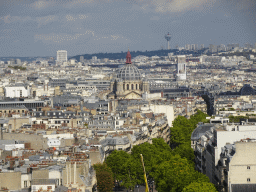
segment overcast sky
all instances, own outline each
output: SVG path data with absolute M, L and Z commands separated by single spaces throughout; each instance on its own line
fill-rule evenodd
M 127 51 L 128 46 L 133 51 L 157 50 L 168 46 L 163 36 L 169 32 L 172 36 L 170 45 L 173 49 L 176 45 L 183 46 L 186 44 L 205 44 L 206 47 L 210 44 L 218 44 L 239 43 L 241 46 L 248 42 L 254 44 L 256 40 L 256 0 L 37 0 L 0 0 L 0 57 L 7 56 L 56 56 L 56 50 L 68 50 L 68 56 L 82 54 L 104 52 L 114 52 Z

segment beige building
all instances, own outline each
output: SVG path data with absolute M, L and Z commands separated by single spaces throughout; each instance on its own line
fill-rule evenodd
M 1 172 L 0 175 L 0 189 L 3 188 L 7 188 L 9 190 L 20 190 L 21 188 L 21 172 Z
M 220 191 L 232 192 L 239 191 L 247 191 L 248 187 L 254 187 L 256 192 L 256 182 L 255 173 L 253 172 L 256 162 L 255 153 L 256 147 L 256 143 L 253 142 L 249 143 L 240 143 L 240 141 L 246 142 L 251 141 L 255 141 L 256 137 L 256 129 L 255 125 L 243 123 L 242 125 L 234 124 L 223 125 L 219 124 L 202 124 L 197 127 L 192 134 L 191 139 L 191 146 L 195 152 L 195 169 L 204 174 L 207 175 L 212 183 L 219 186 Z
M 256 176 L 255 172 L 256 168 L 256 143 L 254 139 L 252 143 L 251 140 L 242 140 L 242 142 L 237 142 L 233 145 L 229 144 L 223 147 L 220 160 L 216 169 L 219 173 L 218 178 L 222 191 L 230 192 L 247 191 L 256 191 Z

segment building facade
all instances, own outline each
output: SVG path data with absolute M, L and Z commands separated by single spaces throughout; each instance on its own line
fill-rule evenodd
M 59 62 L 67 62 L 67 51 L 65 50 L 58 50 L 57 53 L 57 57 L 56 61 Z

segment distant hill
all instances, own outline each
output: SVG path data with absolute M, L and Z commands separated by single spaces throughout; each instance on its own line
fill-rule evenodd
M 188 51 L 184 50 L 180 51 L 177 49 L 172 49 L 168 50 L 163 50 L 145 51 L 130 51 L 133 58 L 140 55 L 148 56 L 149 57 L 157 55 L 158 56 L 168 56 L 168 53 L 174 53 L 174 55 L 187 54 L 199 55 L 203 53 L 204 51 L 205 50 L 193 51 Z M 103 53 L 87 54 L 74 56 L 69 58 L 70 59 L 75 59 L 78 61 L 80 61 L 80 56 L 84 56 L 84 59 L 88 59 L 86 60 L 92 59 L 93 56 L 95 56 L 99 59 L 107 58 L 115 60 L 123 59 L 126 58 L 126 53 L 128 52 L 122 52 L 118 53 Z
M 19 59 L 22 61 L 29 61 L 27 62 L 35 61 L 40 58 L 41 59 L 48 59 L 51 57 L 47 56 L 49 57 L 0 57 L 0 61 L 8 61 L 12 60 Z
M 173 53 L 174 55 L 191 54 L 194 56 L 197 56 L 203 54 L 206 49 L 204 49 L 196 51 L 192 51 L 184 50 L 180 51 L 177 49 L 171 49 L 169 50 L 162 50 L 144 51 L 130 51 L 133 58 L 137 56 L 142 55 L 146 56 L 151 57 L 156 55 L 160 57 L 163 56 L 168 56 L 168 53 Z M 126 59 L 126 53 L 128 52 L 121 52 L 119 53 L 101 53 L 87 54 L 72 56 L 67 59 L 71 59 L 73 58 L 77 60 L 78 61 L 80 61 L 80 56 L 84 56 L 84 59 L 88 59 L 86 60 L 92 59 L 93 56 L 95 56 L 99 59 L 108 58 L 114 60 Z M 32 61 L 44 59 L 48 60 L 51 56 L 45 57 L 17 57 L 13 56 L 15 57 L 0 57 L 0 61 L 8 61 L 12 59 L 19 59 L 22 61 L 26 61 L 30 62 Z

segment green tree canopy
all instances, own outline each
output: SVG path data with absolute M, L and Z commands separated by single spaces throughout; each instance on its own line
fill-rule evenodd
M 111 169 L 113 173 L 113 175 L 116 180 L 120 180 L 122 179 L 124 174 L 125 174 L 125 169 L 124 165 L 128 162 L 131 157 L 132 156 L 124 151 L 119 151 L 115 150 L 107 157 L 106 162 L 107 164 Z
M 190 119 L 186 119 L 186 118 L 182 116 L 178 116 L 173 122 L 173 127 L 170 128 L 171 132 L 171 142 L 172 148 L 174 148 L 189 141 L 190 141 L 192 132 L 196 127 L 199 122 L 207 122 L 209 121 L 205 119 L 208 115 L 198 110 L 196 114 L 191 116 Z
M 208 182 L 194 182 L 190 184 L 184 188 L 182 192 L 217 192 L 216 188 L 215 187 L 212 183 Z
M 195 178 L 195 173 L 194 168 L 185 158 L 181 158 L 179 155 L 175 155 L 168 161 L 166 161 L 157 166 L 157 167 L 154 173 L 154 178 L 156 182 L 158 192 L 164 192 L 168 191 L 177 192 L 182 191 L 183 188 L 192 182 Z
M 143 171 L 142 166 L 140 162 L 140 159 L 135 159 L 134 157 L 127 153 L 123 151 L 119 151 L 115 150 L 107 157 L 106 162 L 109 167 L 110 167 L 113 173 L 116 180 L 121 181 L 120 185 L 130 189 L 134 188 L 136 184 L 142 184 L 144 183 L 143 178 Z
M 180 155 L 182 158 L 186 158 L 189 162 L 190 163 L 193 165 L 194 165 L 194 158 L 195 158 L 193 149 L 191 148 L 191 144 L 189 139 L 189 142 L 187 142 L 178 146 L 173 150 L 174 154 Z
M 158 165 L 164 161 L 168 160 L 170 159 L 172 155 L 172 151 L 170 147 L 165 143 L 163 139 L 153 139 L 153 144 L 145 143 L 133 147 L 132 152 L 132 157 L 137 160 L 140 160 L 140 154 L 144 155 L 143 156 L 146 173 L 148 175 L 152 177 L 152 173 L 154 170 L 156 165 Z
M 124 169 L 125 171 L 123 176 L 121 185 L 128 189 L 134 189 L 135 185 L 138 184 L 144 184 L 143 171 L 142 165 L 140 161 L 138 159 L 134 159 L 132 156 L 124 165 Z
M 93 166 L 96 171 L 97 187 L 98 191 L 101 192 L 111 192 L 113 191 L 114 183 L 113 174 L 110 167 L 108 167 L 106 163 L 101 164 L 99 163 Z

